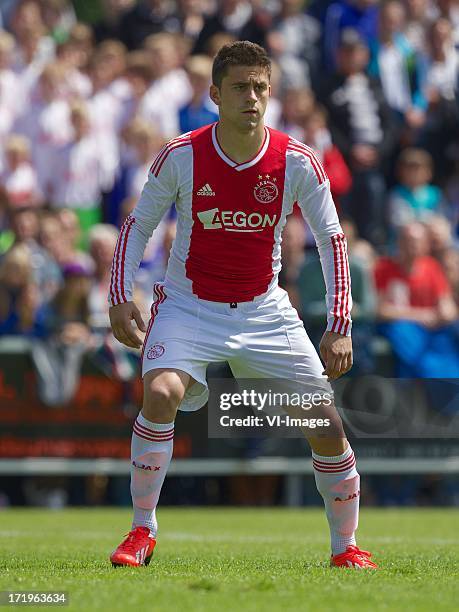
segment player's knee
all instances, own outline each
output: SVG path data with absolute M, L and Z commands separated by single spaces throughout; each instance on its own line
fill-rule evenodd
M 143 412 L 146 418 L 155 422 L 170 422 L 175 419 L 176 413 L 182 397 L 181 389 L 176 385 L 162 381 L 152 380 L 145 388 Z

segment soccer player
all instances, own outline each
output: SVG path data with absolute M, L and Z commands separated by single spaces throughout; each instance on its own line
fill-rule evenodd
M 134 423 L 131 450 L 131 489 L 134 511 L 132 531 L 111 555 L 113 565 L 148 565 L 156 542 L 157 524 L 155 512 L 164 478 L 171 460 L 176 410 L 197 410 L 207 402 L 206 368 L 209 363 L 227 360 L 236 378 L 274 378 L 301 381 L 336 379 L 352 367 L 350 276 L 345 241 L 330 193 L 329 180 L 312 149 L 282 133 L 265 127 L 263 119 L 270 93 L 270 61 L 264 49 L 245 40 L 223 46 L 214 59 L 210 95 L 219 110 L 219 121 L 171 140 L 154 160 L 139 202 L 122 227 L 113 261 L 110 294 L 110 317 L 114 336 L 128 347 L 141 348 L 142 341 L 132 322 L 146 332 L 142 354 L 144 397 L 142 410 Z M 310 437 L 316 483 L 324 501 L 331 534 L 332 566 L 375 568 L 369 553 L 358 548 L 355 540 L 359 503 L 359 478 L 353 452 L 343 433 L 342 437 Z M 320 347 L 325 369 L 285 291 L 278 287 L 281 231 L 296 200 L 312 230 L 318 247 L 327 289 L 327 326 Z M 155 285 L 151 319 L 147 329 L 132 298 L 133 280 L 148 239 L 173 201 L 177 209 L 177 234 L 171 252 L 165 281 Z

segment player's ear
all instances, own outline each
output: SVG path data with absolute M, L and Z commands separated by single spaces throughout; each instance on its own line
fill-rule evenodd
M 212 84 L 211 84 L 209 92 L 209 95 L 212 101 L 218 106 L 220 105 L 220 101 L 221 101 L 220 97 L 220 93 L 219 89 L 216 85 Z

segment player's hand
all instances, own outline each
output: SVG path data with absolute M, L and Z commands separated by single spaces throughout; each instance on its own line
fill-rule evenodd
M 113 306 L 109 309 L 109 314 L 112 330 L 115 337 L 120 343 L 132 348 L 140 348 L 143 343 L 142 339 L 131 324 L 131 321 L 135 321 L 138 329 L 143 332 L 146 332 L 146 328 L 140 312 L 133 301 L 124 303 Z
M 325 365 L 325 369 L 323 374 L 327 375 L 329 380 L 335 380 L 351 369 L 353 363 L 352 350 L 352 341 L 350 336 L 344 336 L 335 332 L 326 331 L 321 340 L 319 348 L 322 359 Z

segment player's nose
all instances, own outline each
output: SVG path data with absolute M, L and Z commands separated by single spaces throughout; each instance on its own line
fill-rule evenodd
M 248 92 L 247 99 L 250 101 L 255 101 L 257 100 L 257 96 L 254 88 L 253 87 L 248 90 Z

